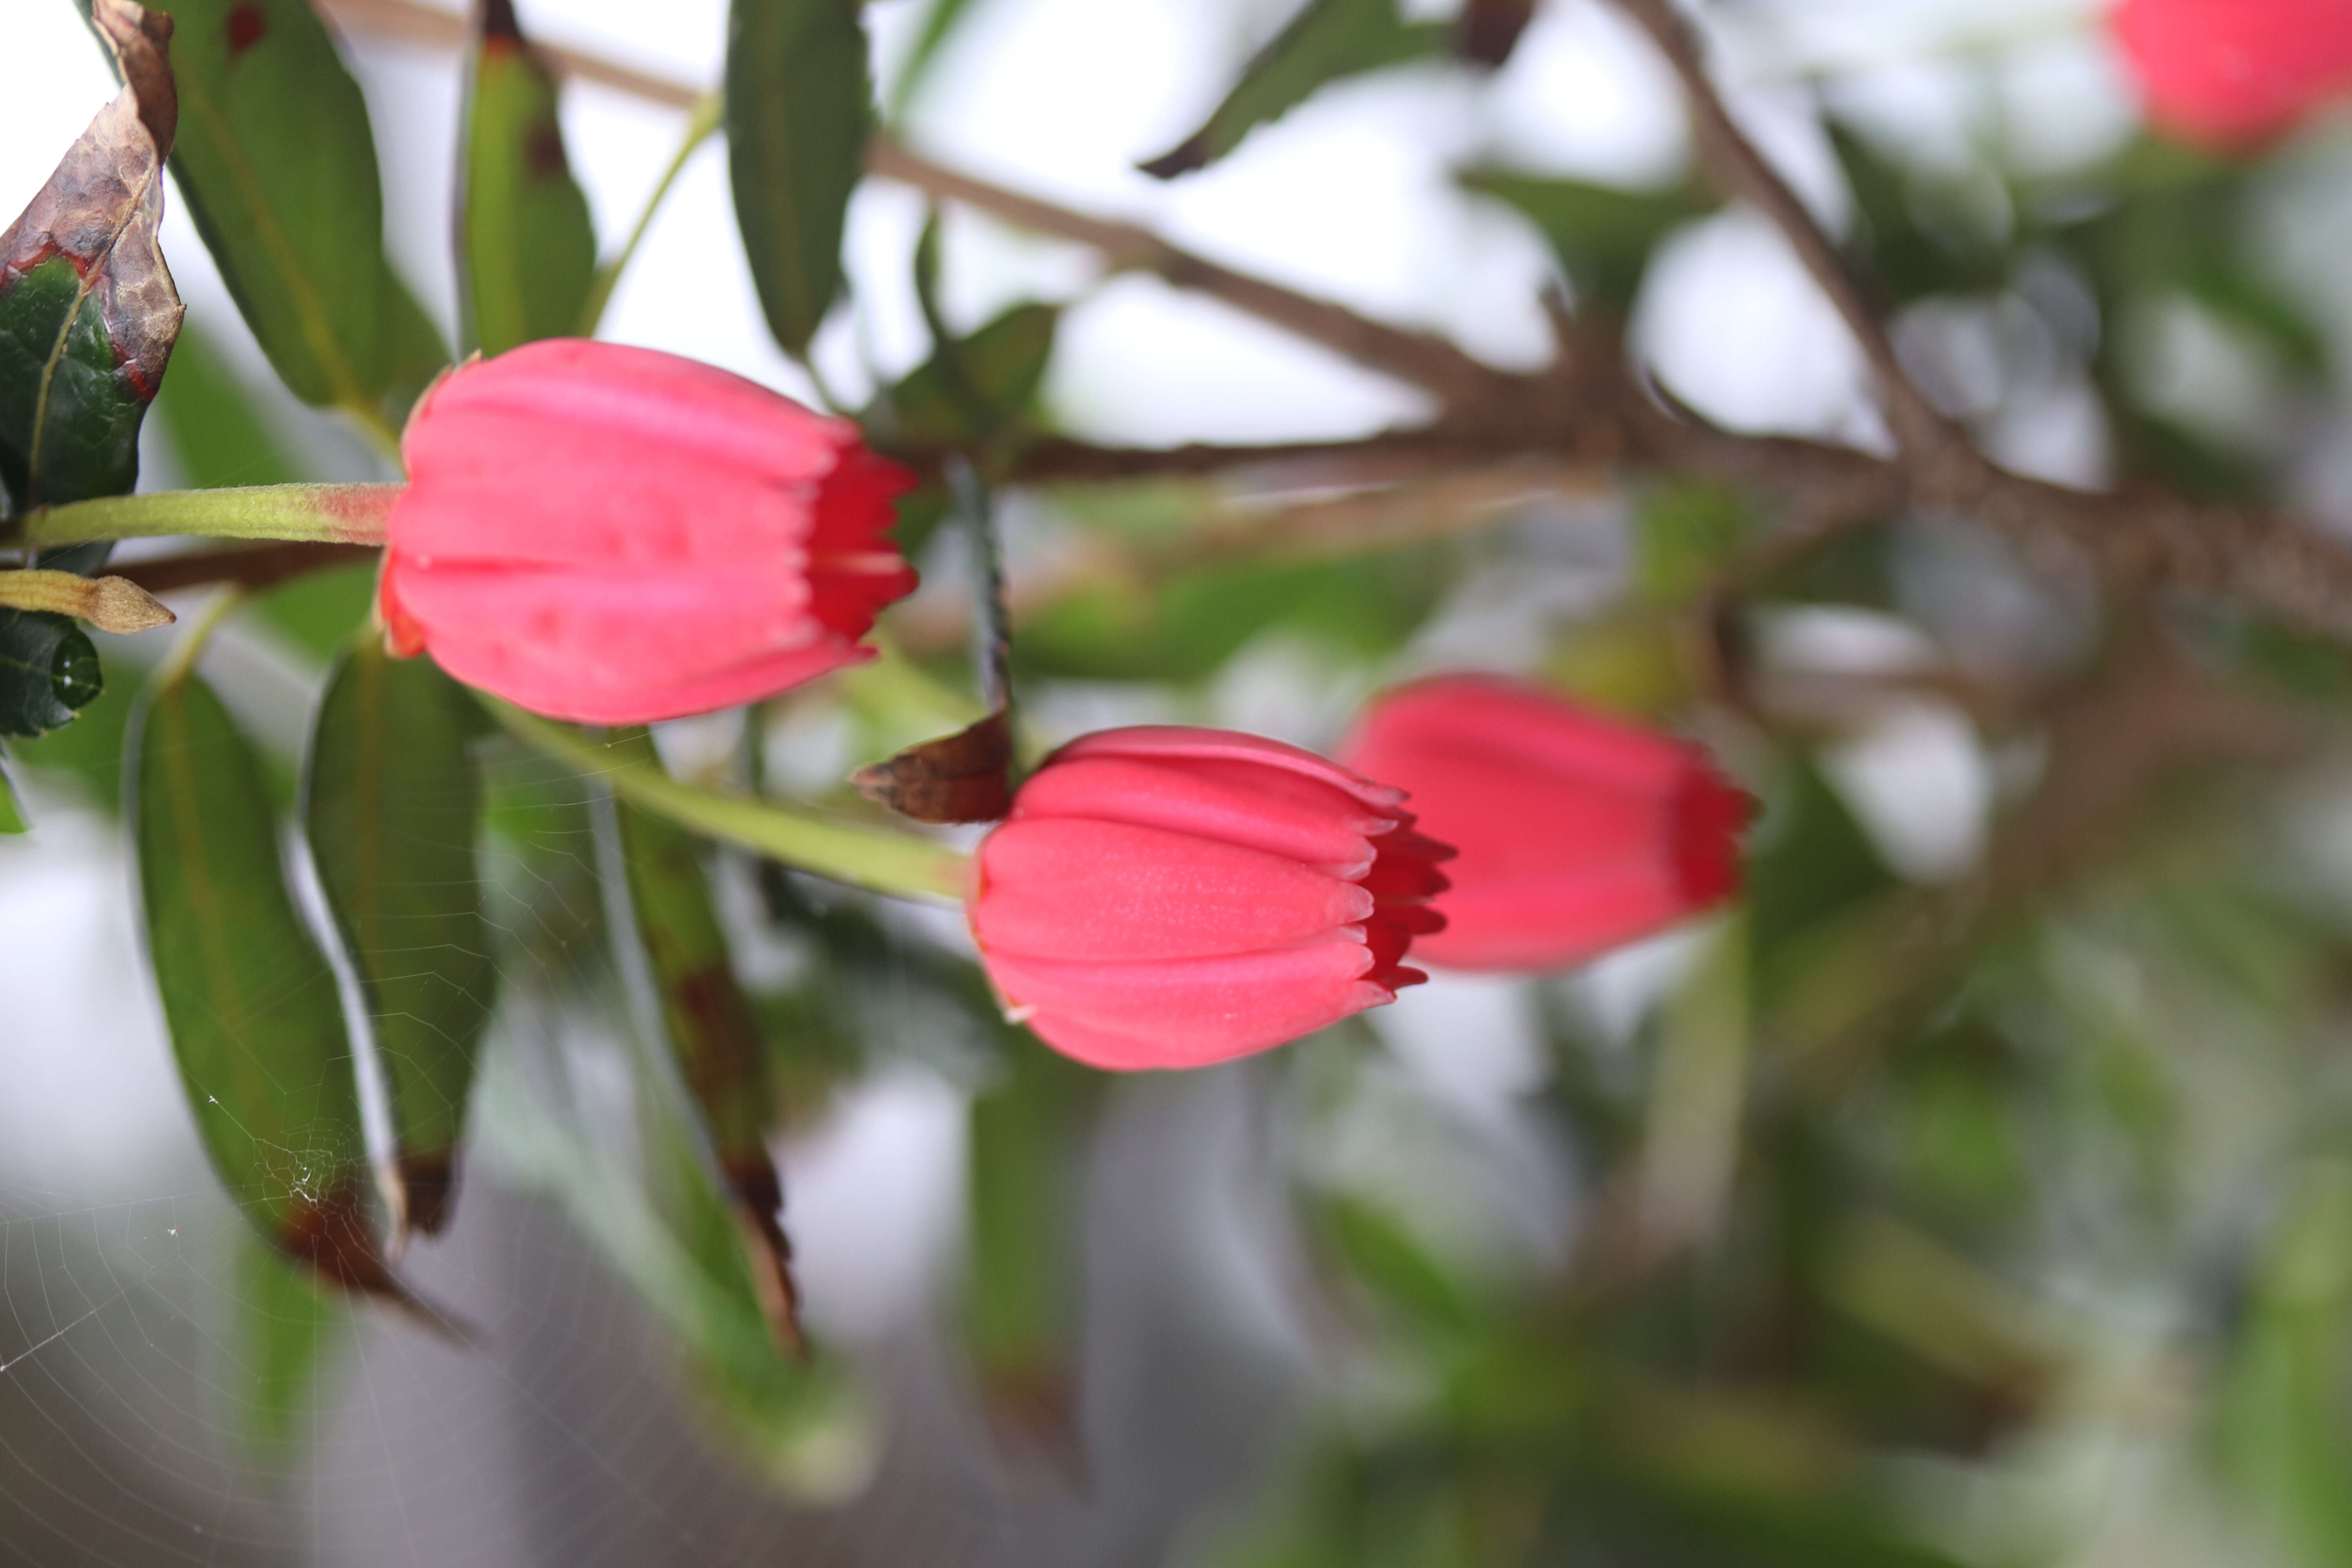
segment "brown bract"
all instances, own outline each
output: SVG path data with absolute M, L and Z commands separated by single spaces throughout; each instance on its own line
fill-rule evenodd
M 868 798 L 916 821 L 942 825 L 992 822 L 1004 818 L 1011 806 L 1009 714 L 1001 710 L 963 731 L 907 749 L 885 762 L 860 768 L 852 782 Z

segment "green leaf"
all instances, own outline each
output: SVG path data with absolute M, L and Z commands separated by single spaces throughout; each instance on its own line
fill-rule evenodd
M 2352 1165 L 2339 1157 L 2310 1162 L 2257 1278 L 2219 1406 L 2222 1470 L 2295 1563 L 2352 1563 L 2352 1493 L 2344 1483 L 2352 1471 L 2352 1362 L 2347 1331 L 2352 1324 Z
M 803 353 L 843 285 L 841 249 L 849 200 L 859 180 L 873 115 L 867 42 L 857 0 L 732 0 L 725 79 L 725 121 L 736 215 L 760 300 L 774 339 L 790 353 Z
M 295 1442 L 300 1425 L 313 1408 L 324 1364 L 348 1323 L 348 1314 L 340 1301 L 322 1294 L 308 1273 L 248 1237 L 237 1247 L 233 1404 L 243 1415 L 244 1436 L 264 1462 L 290 1463 L 301 1451 Z
M 396 430 L 404 424 L 415 403 L 452 362 L 450 352 L 439 331 L 415 295 L 385 260 L 383 264 L 387 369 L 375 405 L 387 426 Z
M 1498 170 L 1475 170 L 1461 175 L 1465 187 L 1496 197 L 1519 210 L 1543 232 L 1579 297 L 1598 301 L 1621 317 L 1631 308 L 1656 246 L 1673 230 L 1715 210 L 1717 204 L 1706 192 L 1693 186 L 1640 190 L 1518 174 Z
M 1076 1412 L 1072 1404 L 1080 1263 L 1082 1163 L 1105 1079 L 1013 1033 L 1005 1040 L 1005 1075 L 971 1103 L 970 1149 L 971 1257 L 965 1314 L 971 1355 L 992 1415 L 1016 1436 L 1068 1442 Z
M 110 812 L 118 809 L 123 779 L 122 752 L 128 720 L 138 692 L 135 684 L 119 682 L 104 689 L 83 708 L 73 723 L 37 738 L 17 738 L 9 742 L 9 756 L 19 767 L 73 780 L 90 800 Z M 0 668 L 0 691 L 8 685 L 5 668 Z
M 789 1342 L 797 1341 L 795 1297 L 789 1268 L 790 1251 L 778 1217 L 783 1193 L 765 1138 L 776 1108 L 760 1018 L 740 984 L 706 879 L 697 839 L 677 825 L 621 802 L 614 807 L 630 905 L 658 997 L 665 1032 L 738 1214 L 763 1302 L 779 1333 Z M 657 763 L 649 732 L 638 728 L 614 733 L 614 745 L 627 754 Z
M 149 691 L 131 726 L 127 806 L 137 862 L 146 944 L 178 1068 L 204 1144 L 221 1180 L 263 1241 L 338 1285 L 396 1294 L 364 1221 L 369 1173 L 350 1043 L 332 970 L 290 901 L 279 856 L 278 831 L 258 760 L 208 686 L 184 670 L 164 675 Z
M 163 205 L 163 159 L 171 149 L 177 110 L 166 52 L 171 23 L 123 0 L 100 0 L 94 23 L 130 84 L 100 111 L 16 222 L 0 237 L 0 479 L 16 510 L 127 492 L 136 485 L 138 429 L 162 383 L 184 311 L 156 237 Z
M 1753 504 L 1742 491 L 1702 480 L 1673 480 L 1655 486 L 1642 496 L 1637 517 L 1636 565 L 1642 595 L 1651 604 L 1668 606 L 1684 605 L 1718 577 L 1732 555 L 1756 532 L 1759 521 Z
M 895 121 L 903 117 L 920 92 L 943 50 L 959 27 L 975 10 L 974 0 L 933 0 L 926 12 L 921 27 L 887 93 L 889 116 Z
M 16 798 L 14 788 L 5 769 L 0 769 L 0 835 L 16 836 L 29 831 L 29 825 Z
M 250 392 L 201 319 L 185 324 L 174 355 L 171 377 L 156 401 L 155 410 L 188 488 L 204 489 L 292 483 L 299 476 L 274 431 L 255 405 Z
M 558 83 L 522 37 L 509 0 L 493 0 L 480 10 L 463 132 L 459 211 L 464 338 L 481 353 L 493 355 L 527 342 L 577 332 L 596 269 L 596 240 L 586 200 L 572 174 L 557 114 Z
M 390 384 L 388 269 L 383 262 L 380 180 L 365 101 L 323 25 L 305 0 L 176 0 L 172 9 L 184 123 L 170 164 L 200 233 L 247 321 L 278 373 L 299 397 L 317 405 L 369 410 Z
M 1829 134 L 1861 218 L 1856 246 L 1863 263 L 1895 300 L 1906 302 L 1935 295 L 1980 292 L 2000 289 L 2008 279 L 2011 265 L 2001 246 L 1969 221 L 1962 190 L 1948 178 L 1939 184 L 1883 155 L 1865 137 L 1832 120 Z
M 940 344 L 929 358 L 877 396 L 863 420 L 879 446 L 901 452 L 965 447 L 986 444 L 1002 452 L 1031 424 L 1030 417 L 1051 360 L 1061 313 L 1059 307 L 1033 302 L 1014 307 L 961 339 Z M 947 485 L 933 479 L 898 500 L 898 542 L 909 556 L 918 555 L 951 509 Z
M 96 651 L 89 637 L 67 617 L 48 613 L 0 609 L 0 735 L 37 737 L 66 726 L 103 690 L 104 681 Z
M 1236 84 L 1200 128 L 1170 151 L 1138 166 L 1162 180 L 1202 168 L 1231 153 L 1252 131 L 1282 116 L 1334 80 L 1420 58 L 1443 57 L 1452 49 L 1454 30 L 1449 23 L 1408 23 L 1400 17 L 1397 0 L 1311 0 L 1248 65 Z
M 1746 874 L 1747 903 L 1761 952 L 1769 953 L 1819 924 L 1853 910 L 1896 886 L 1860 822 L 1816 767 L 1801 761 L 1791 767 L 1768 800 L 1766 814 L 1750 837 L 1750 856 Z
M 313 728 L 303 793 L 305 829 L 317 872 L 361 988 L 390 1097 L 397 1174 L 406 1197 L 405 1223 L 431 1236 L 442 1230 L 455 1195 L 458 1154 L 479 1047 L 494 1002 L 497 977 L 482 912 L 476 837 L 481 816 L 481 783 L 468 747 L 471 700 L 430 661 L 389 658 L 379 637 L 362 630 L 330 679 Z
M 1028 302 L 1011 309 L 951 344 L 944 345 L 878 397 L 869 419 L 896 447 L 913 448 L 954 447 L 987 437 L 1026 415 L 1034 405 L 1051 360 L 1062 310 L 1056 306 Z
M 1305 1215 L 1320 1247 L 1356 1282 L 1402 1321 L 1427 1333 L 1459 1335 L 1474 1327 L 1473 1309 L 1463 1289 L 1404 1225 L 1381 1208 L 1356 1197 L 1335 1194 L 1308 1200 Z
M 641 1171 L 551 1113 L 529 1085 L 519 1051 L 501 1049 L 489 1056 L 480 1096 L 485 1156 L 498 1162 L 504 1185 L 542 1193 L 560 1206 L 682 1346 L 695 1387 L 785 1490 L 804 1499 L 836 1500 L 862 1481 L 879 1448 L 869 1405 L 851 1369 L 821 1353 L 806 1363 L 793 1360 L 776 1342 L 740 1237 L 736 1210 L 700 1153 L 683 1108 L 660 1075 L 639 1070 L 635 1142 L 644 1158 Z
M 1194 680 L 1208 679 L 1251 639 L 1276 628 L 1349 652 L 1369 656 L 1388 653 L 1402 644 L 1433 607 L 1447 581 L 1444 552 L 1423 547 L 1349 559 L 1245 562 L 1177 572 L 1153 588 L 1110 584 L 1056 604 L 1024 628 L 1015 654 L 1026 669 L 1082 679 Z

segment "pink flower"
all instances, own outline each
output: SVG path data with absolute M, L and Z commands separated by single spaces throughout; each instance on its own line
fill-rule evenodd
M 2255 144 L 2286 131 L 2314 108 L 2352 89 L 2352 0 L 2122 0 L 2111 16 L 2111 26 L 2146 98 L 2150 120 L 2184 139 L 2224 146 Z
M 1138 728 L 1091 734 L 1057 752 L 1018 792 L 1010 818 L 982 843 L 969 914 L 983 963 L 1009 1011 L 1064 1054 L 1105 1068 L 1195 1068 L 1265 1050 L 1394 997 L 1426 976 L 1402 964 L 1410 943 L 1444 925 L 1427 902 L 1445 883 L 1433 868 L 1448 852 L 1414 833 L 1401 794 L 1291 746 L 1243 734 L 1186 728 Z
M 1481 676 L 1448 676 L 1410 685 L 1374 700 L 1341 754 L 1347 764 L 1406 788 L 1429 832 L 1459 848 L 1440 908 L 1446 927 L 1416 943 L 1416 955 L 1435 965 L 1472 970 L 1545 970 L 1573 964 L 1727 900 L 1739 881 L 1737 835 L 1750 812 L 1748 797 L 1723 780 L 1695 747 L 1600 716 L 1521 683 Z
M 911 591 L 916 578 L 888 536 L 895 498 L 912 485 L 903 470 L 868 451 L 853 423 L 824 416 L 730 373 L 661 352 L 576 340 L 536 342 L 449 373 L 419 404 L 402 439 L 409 482 L 389 516 L 380 607 L 396 653 L 427 652 L 453 676 L 546 715 L 604 724 L 648 721 L 749 702 L 873 655 L 858 644 L 882 606 Z

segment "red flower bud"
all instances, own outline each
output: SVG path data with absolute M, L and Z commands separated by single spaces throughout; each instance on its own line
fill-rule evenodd
M 537 342 L 446 374 L 415 408 L 402 439 L 409 482 L 391 512 L 380 606 L 396 653 L 429 652 L 451 675 L 543 714 L 603 724 L 648 721 L 748 702 L 873 655 L 858 644 L 882 606 L 911 591 L 916 578 L 887 533 L 909 476 L 865 447 L 855 424 L 816 414 L 732 374 L 667 353 L 583 340 Z
M 1186 728 L 1137 728 L 1093 734 L 1060 750 L 1018 791 L 1010 817 L 980 847 L 969 917 L 984 963 L 1009 1012 L 1065 1054 L 1108 1069 L 1200 1067 L 1266 1049 L 1377 1005 L 1426 976 L 1402 964 L 1410 943 L 1444 925 L 1427 901 L 1446 884 L 1433 868 L 1449 852 L 1415 833 L 1400 794 L 1296 748 L 1248 735 Z
M 2112 14 L 2111 26 L 2147 100 L 2151 121 L 2189 140 L 2226 146 L 2255 144 L 2289 129 L 2309 110 L 2352 89 L 2352 0 L 2124 0 Z
M 1415 954 L 1435 965 L 1475 970 L 1542 970 L 1571 965 L 1724 900 L 1738 885 L 1738 832 L 1750 814 L 1748 798 L 1720 777 L 1696 748 L 1587 711 L 1531 687 L 1496 678 L 1452 675 L 1409 685 L 1374 700 L 1341 753 L 1348 765 L 1405 787 L 1428 831 L 1459 848 L 1440 908 L 1446 927 L 1418 943 Z

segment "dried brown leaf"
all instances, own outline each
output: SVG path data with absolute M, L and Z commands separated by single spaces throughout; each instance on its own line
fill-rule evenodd
M 1001 710 L 963 731 L 911 747 L 885 762 L 859 769 L 851 780 L 865 796 L 917 821 L 941 825 L 992 822 L 1003 818 L 1012 805 L 1010 716 Z

